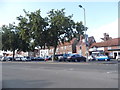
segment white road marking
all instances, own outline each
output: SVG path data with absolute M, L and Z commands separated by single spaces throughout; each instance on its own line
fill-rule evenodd
M 107 74 L 119 72 L 117 71 L 110 71 L 106 73 L 109 73 Z

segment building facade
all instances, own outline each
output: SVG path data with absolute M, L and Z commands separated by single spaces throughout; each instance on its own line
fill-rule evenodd
M 79 41 L 75 38 L 74 38 L 69 42 L 65 42 L 64 44 L 62 43 L 58 45 L 56 49 L 56 53 L 54 54 L 64 54 L 75 53 L 80 54 L 84 56 L 86 56 L 86 44 L 84 38 L 83 40 L 83 36 L 80 36 L 80 40 Z M 95 40 L 93 36 L 89 37 L 88 38 L 88 42 L 87 40 L 88 44 L 87 49 L 89 49 L 90 45 L 93 43 L 95 43 Z M 54 52 L 54 48 L 52 47 L 49 48 L 51 49 L 45 49 L 48 50 L 48 55 L 53 55 Z
M 89 49 L 92 44 L 96 42 L 94 37 L 92 36 L 87 38 L 89 39 L 86 41 L 85 40 L 82 35 L 81 37 L 80 35 L 80 39 L 77 45 L 76 46 L 77 53 L 81 55 L 86 56 L 88 54 L 89 56 Z
M 120 54 L 120 38 L 116 38 L 112 39 L 100 42 L 94 43 L 92 44 L 89 50 L 90 53 L 96 51 L 103 51 L 105 55 L 108 55 L 109 57 L 116 58 L 117 55 Z
M 11 51 L 4 51 L 0 50 L 0 56 L 5 56 L 12 57 L 13 56 L 13 52 Z M 15 57 L 17 57 L 28 56 L 28 52 L 19 51 L 15 50 Z
M 69 42 L 65 42 L 64 44 L 62 43 L 57 46 L 56 50 L 56 54 L 64 54 L 67 53 L 65 54 L 72 53 L 76 53 L 76 45 L 78 42 L 76 38 L 74 38 Z M 49 55 L 53 55 L 54 51 L 54 49 L 55 48 L 51 47 L 50 48 L 48 51 Z

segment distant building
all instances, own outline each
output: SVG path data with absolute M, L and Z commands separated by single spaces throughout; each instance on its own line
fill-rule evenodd
M 102 51 L 107 55 L 111 57 L 116 58 L 117 54 L 120 54 L 120 38 L 113 38 L 115 39 L 110 39 L 106 41 L 94 43 L 91 45 L 89 51 L 90 53 L 96 51 Z
M 67 53 L 65 54 L 70 53 L 76 53 L 76 45 L 78 42 L 76 38 L 74 38 L 69 42 L 65 42 L 64 44 L 62 43 L 58 45 L 56 50 L 56 54 L 64 54 Z M 49 52 L 48 50 L 49 55 L 53 55 L 54 51 L 54 48 L 52 47 L 50 47 Z
M 15 57 L 17 57 L 28 56 L 28 52 L 19 51 L 15 50 Z M 4 51 L 0 50 L 0 56 L 8 56 L 12 57 L 13 56 L 13 52 L 11 51 Z
M 104 37 L 100 39 L 103 39 L 101 40 L 106 41 L 111 39 L 113 38 L 109 37 L 109 34 L 105 33 L 104 32 Z
M 80 39 L 78 42 L 77 38 L 73 38 L 70 42 L 65 42 L 58 45 L 56 49 L 56 53 L 54 54 L 65 54 L 66 53 L 67 54 L 72 53 L 76 53 L 80 54 L 84 56 L 87 54 L 85 54 L 86 52 L 86 45 L 85 40 L 82 35 L 81 37 L 80 35 Z M 87 45 L 89 50 L 89 47 L 93 44 L 91 43 L 95 43 L 96 42 L 93 36 L 89 37 L 88 37 L 87 43 L 88 41 Z M 49 55 L 53 55 L 54 51 L 54 47 L 50 47 L 48 50 L 48 48 L 44 49 L 44 51 L 47 50 L 48 54 L 47 52 L 48 57 Z M 42 49 L 36 49 L 38 50 L 34 50 L 36 51 L 34 56 L 41 56 L 40 53 Z
M 80 36 L 80 40 L 77 44 L 76 47 L 77 53 L 82 55 L 85 56 L 86 56 L 86 49 L 89 50 L 90 46 L 94 43 L 96 42 L 94 37 L 92 35 L 90 38 L 89 36 L 86 44 L 85 39 L 83 39 L 83 36 Z M 87 47 L 86 48 L 86 46 L 87 46 Z M 89 53 L 88 52 L 88 54 L 89 54 Z

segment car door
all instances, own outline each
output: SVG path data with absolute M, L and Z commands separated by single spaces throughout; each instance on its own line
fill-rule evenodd
M 76 59 L 76 55 L 72 55 L 71 58 L 74 63 Z

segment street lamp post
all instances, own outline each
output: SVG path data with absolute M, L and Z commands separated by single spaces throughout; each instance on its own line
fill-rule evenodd
M 83 6 L 81 5 L 78 6 L 84 10 L 84 25 L 85 37 L 86 49 L 86 56 L 87 60 L 85 61 L 88 61 L 88 52 L 87 41 L 86 28 L 86 17 L 85 12 L 85 8 L 81 7 Z

